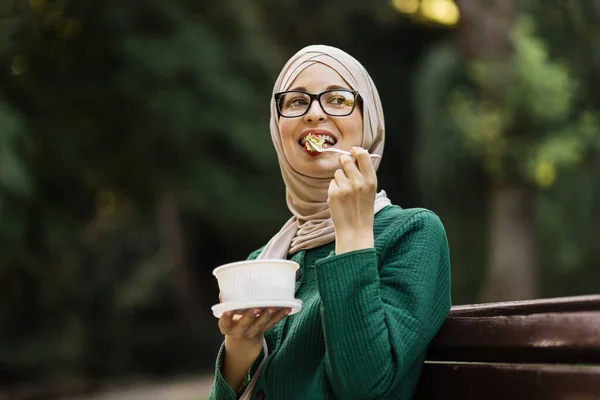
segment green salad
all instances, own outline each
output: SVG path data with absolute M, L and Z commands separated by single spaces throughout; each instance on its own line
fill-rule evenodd
M 325 141 L 321 138 L 315 135 L 311 134 L 308 134 L 305 142 L 305 146 L 308 151 L 315 152 L 319 152 L 321 148 L 322 148 Z

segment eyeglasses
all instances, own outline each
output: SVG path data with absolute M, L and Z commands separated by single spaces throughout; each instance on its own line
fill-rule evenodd
M 336 89 L 323 92 L 319 94 L 312 94 L 302 91 L 295 90 L 276 93 L 275 100 L 278 112 L 281 117 L 289 118 L 300 117 L 306 114 L 310 108 L 314 100 L 318 100 L 323 111 L 328 115 L 338 117 L 350 115 L 354 110 L 357 101 L 360 97 L 358 91 L 346 89 Z

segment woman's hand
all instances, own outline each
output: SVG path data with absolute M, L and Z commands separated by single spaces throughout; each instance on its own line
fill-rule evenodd
M 291 312 L 289 308 L 253 308 L 245 311 L 241 316 L 236 314 L 232 311 L 224 312 L 219 321 L 219 327 L 222 334 L 225 335 L 225 346 L 232 345 L 238 348 L 244 347 L 248 350 L 257 349 L 259 354 L 262 347 L 263 334 Z
M 226 350 L 228 342 L 231 346 L 241 347 L 247 347 L 249 350 L 258 348 L 259 353 L 262 346 L 263 334 L 291 312 L 291 308 L 254 308 L 246 310 L 241 315 L 233 311 L 227 311 L 222 314 L 219 320 L 219 327 L 222 334 L 225 335 L 225 344 Z M 222 302 L 222 296 L 219 292 L 219 301 Z
M 243 383 L 245 376 L 252 365 L 261 352 L 264 333 L 291 312 L 291 308 L 274 308 L 255 308 L 246 310 L 241 316 L 232 311 L 224 312 L 219 321 L 219 328 L 225 336 L 225 353 L 221 368 L 224 379 L 233 390 L 237 392 Z
M 356 164 L 350 156 L 344 154 L 339 157 L 342 168 L 336 171 L 329 187 L 328 194 L 328 202 L 336 234 L 336 254 L 340 254 L 345 252 L 374 247 L 373 229 L 374 213 L 374 203 L 377 187 L 377 176 L 369 154 L 366 150 L 358 147 L 353 147 L 351 151 L 352 156 L 356 158 Z

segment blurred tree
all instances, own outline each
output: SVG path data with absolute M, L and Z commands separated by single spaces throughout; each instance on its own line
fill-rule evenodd
M 493 184 L 489 196 L 489 263 L 480 301 L 534 298 L 538 296 L 537 258 L 534 212 L 532 205 L 533 194 L 518 172 L 510 171 L 515 165 L 509 150 L 512 146 L 510 137 L 520 136 L 522 127 L 502 125 L 502 115 L 506 96 L 503 90 L 513 84 L 510 69 L 515 61 L 513 44 L 510 38 L 517 16 L 517 6 L 515 1 L 495 1 L 477 2 L 469 0 L 458 0 L 462 18 L 457 31 L 458 45 L 464 56 L 479 70 L 473 80 L 477 86 L 476 93 L 469 93 L 471 103 L 467 105 L 461 104 L 457 123 L 467 143 L 478 155 L 483 155 L 483 161 Z M 464 99 L 459 99 L 455 102 L 460 103 Z M 472 111 L 480 111 L 477 115 Z M 479 121 L 473 119 L 480 116 Z
M 554 295 L 567 295 L 575 293 L 600 293 L 599 248 L 595 240 L 600 213 L 600 192 L 597 184 L 600 179 L 599 139 L 597 135 L 580 154 L 581 160 L 575 167 L 558 169 L 555 183 L 541 193 L 538 215 L 540 222 L 540 242 L 543 246 L 540 256 L 544 264 L 554 266 L 545 270 L 544 290 Z M 537 0 L 529 0 L 523 4 L 523 9 L 535 17 L 539 34 L 545 39 L 550 55 L 567 65 L 578 83 L 573 102 L 576 109 L 598 110 L 600 106 L 600 47 L 597 40 L 600 35 L 600 5 L 597 1 L 581 2 L 566 0 L 557 2 L 552 6 Z
M 2 107 L 0 114 L 0 150 L 8 153 L 1 175 L 0 276 L 1 315 L 0 338 L 9 349 L 0 353 L 2 380 L 57 377 L 75 373 L 82 375 L 126 375 L 128 371 L 160 373 L 184 368 L 211 367 L 219 335 L 209 308 L 216 300 L 216 284 L 210 272 L 217 264 L 242 258 L 269 238 L 287 217 L 282 182 L 268 133 L 268 104 L 275 75 L 284 60 L 305 44 L 322 43 L 338 45 L 359 57 L 383 82 L 400 77 L 401 89 L 382 86 L 382 96 L 402 115 L 409 116 L 408 86 L 402 84 L 424 47 L 419 40 L 407 40 L 406 28 L 417 37 L 428 30 L 394 14 L 386 1 L 366 3 L 360 1 L 301 4 L 292 2 L 162 2 L 155 0 L 131 3 L 108 0 L 75 2 L 34 0 L 15 3 L 9 24 L 1 25 L 14 34 L 0 54 Z M 387 190 L 398 198 L 417 200 L 400 184 L 398 165 L 389 162 Z M 391 135 L 388 147 L 407 155 L 411 134 Z M 191 336 L 172 312 L 178 303 L 195 331 Z M 391 121 L 389 126 L 406 129 L 407 121 Z M 389 65 L 386 53 L 393 53 L 398 67 Z M 380 47 L 368 47 L 370 40 L 379 41 Z M 422 40 L 431 40 L 437 33 L 422 36 Z M 406 56 L 397 48 L 409 48 Z
M 202 3 L 183 1 L 124 2 L 107 0 L 74 2 L 36 1 L 18 3 L 13 16 L 17 20 L 11 45 L 2 54 L 0 128 L 0 216 L 0 285 L 2 289 L 0 337 L 7 350 L 0 355 L 4 379 L 47 372 L 50 365 L 57 376 L 64 370 L 116 374 L 128 367 L 166 369 L 168 364 L 144 361 L 170 353 L 154 345 L 169 343 L 173 359 L 207 339 L 215 339 L 216 330 L 206 330 L 202 321 L 213 317 L 200 305 L 203 295 L 212 293 L 214 282 L 195 279 L 198 267 L 184 253 L 190 242 L 208 252 L 221 235 L 245 238 L 243 231 L 282 221 L 282 202 L 255 182 L 277 175 L 277 166 L 267 130 L 268 104 L 276 54 L 262 27 L 263 23 L 254 3 L 229 1 Z M 196 340 L 187 337 L 171 316 L 170 272 L 189 322 L 196 327 Z M 185 238 L 181 218 L 192 213 L 212 234 Z M 212 357 L 212 346 L 200 350 Z
M 599 257 L 593 222 L 600 216 L 599 169 L 593 137 L 583 135 L 594 122 L 593 114 L 579 112 L 587 104 L 598 104 L 597 10 L 591 2 L 556 1 L 556 8 L 531 0 L 518 5 L 535 19 L 535 29 L 528 22 L 516 24 L 508 58 L 519 61 L 499 70 L 516 91 L 496 87 L 495 63 L 458 50 L 457 42 L 448 42 L 459 11 L 451 0 L 307 1 L 218 1 L 207 2 L 146 0 L 142 2 L 25 0 L 3 2 L 0 51 L 0 364 L 0 383 L 31 378 L 49 379 L 67 375 L 120 376 L 136 373 L 167 373 L 212 366 L 220 336 L 209 308 L 215 301 L 217 289 L 210 272 L 216 265 L 245 257 L 249 251 L 265 243 L 287 217 L 282 182 L 268 132 L 268 103 L 274 78 L 285 59 L 307 44 L 324 43 L 341 47 L 364 63 L 378 85 L 386 114 L 386 155 L 378 177 L 393 201 L 405 207 L 425 205 L 440 213 L 448 230 L 453 257 L 454 302 L 473 301 L 483 276 L 487 206 L 482 200 L 499 184 L 511 179 L 531 189 L 542 252 L 540 256 L 547 275 L 545 293 L 574 294 L 565 282 L 579 285 L 577 291 L 592 290 Z M 531 140 L 522 145 L 516 129 L 524 120 Z M 489 132 L 499 118 L 502 123 L 498 136 L 480 135 Z M 558 115 L 556 120 L 547 115 L 547 102 Z M 182 309 L 187 326 L 172 312 Z M 411 80 L 415 85 L 415 108 L 411 96 Z M 505 38 L 508 31 L 501 28 L 495 37 Z M 497 147 L 505 139 L 513 147 Z M 419 165 L 414 177 L 410 165 Z
M 487 182 L 489 240 L 487 272 L 479 300 L 486 301 L 532 298 L 539 296 L 538 247 L 538 193 L 554 184 L 558 170 L 566 172 L 576 166 L 585 165 L 586 154 L 596 148 L 599 137 L 597 116 L 587 107 L 580 107 L 587 94 L 579 89 L 584 83 L 576 79 L 567 64 L 552 59 L 544 42 L 535 34 L 533 21 L 525 17 L 517 18 L 516 3 L 503 1 L 479 2 L 465 0 L 458 2 L 462 18 L 457 34 L 457 47 L 451 44 L 439 46 L 426 59 L 417 87 L 422 134 L 418 146 L 431 164 L 420 163 L 419 169 L 431 192 L 433 182 L 441 185 L 438 190 L 448 189 L 443 177 L 460 175 L 473 160 L 480 160 Z M 427 120 L 428 116 L 440 112 L 441 118 Z M 439 162 L 455 167 L 445 169 Z M 444 172 L 435 178 L 431 175 Z M 434 87 L 441 81 L 442 87 Z

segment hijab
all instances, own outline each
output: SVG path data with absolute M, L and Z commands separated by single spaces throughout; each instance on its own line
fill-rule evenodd
M 286 259 L 289 254 L 293 254 L 303 249 L 310 249 L 335 241 L 335 230 L 327 201 L 329 184 L 332 178 L 316 178 L 302 174 L 292 168 L 284 153 L 278 123 L 278 114 L 274 98 L 275 93 L 287 90 L 302 71 L 316 63 L 321 63 L 335 70 L 353 89 L 358 91 L 363 100 L 363 134 L 361 147 L 367 149 L 370 153 L 382 156 L 385 141 L 384 117 L 378 92 L 371 78 L 364 67 L 354 58 L 338 48 L 322 45 L 312 45 L 302 49 L 288 60 L 275 82 L 270 107 L 271 112 L 270 125 L 271 137 L 275 147 L 282 175 L 286 188 L 286 202 L 292 216 L 275 236 L 265 246 L 258 259 Z M 374 214 L 391 204 L 384 191 L 380 191 L 375 197 Z M 377 171 L 381 159 L 374 159 L 374 166 Z

